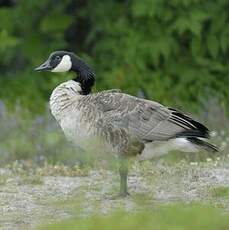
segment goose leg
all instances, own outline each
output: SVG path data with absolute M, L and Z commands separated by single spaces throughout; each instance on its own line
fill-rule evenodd
M 120 192 L 119 194 L 121 197 L 125 197 L 130 194 L 128 192 L 127 189 L 127 183 L 128 167 L 128 160 L 125 158 L 120 158 L 119 161 L 119 165 L 120 181 Z

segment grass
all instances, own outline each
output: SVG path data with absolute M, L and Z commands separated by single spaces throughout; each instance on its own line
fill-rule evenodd
M 8 176 L 4 175 L 0 175 L 0 186 L 3 185 L 5 185 L 6 181 L 7 183 Z
M 66 176 L 70 177 L 83 176 L 87 176 L 88 174 L 88 168 L 86 167 L 82 168 L 77 165 L 70 167 L 66 166 L 62 164 L 53 165 L 47 164 L 45 164 L 44 167 L 37 169 L 38 172 L 43 176 Z
M 216 187 L 218 188 L 213 188 L 211 192 L 212 196 L 215 198 L 229 198 L 229 187 Z
M 91 170 L 89 173 L 78 166 L 73 167 L 69 167 L 62 165 L 55 166 L 46 164 L 42 167 L 35 167 L 28 163 L 16 162 L 2 171 L 3 175 L 9 178 L 8 182 L 4 185 L 5 178 L 1 187 L 3 195 L 0 202 L 5 210 L 0 221 L 3 226 L 18 224 L 23 228 L 32 224 L 35 228 L 36 224 L 51 223 L 74 217 L 73 219 L 46 226 L 41 229 L 103 229 L 107 229 L 106 226 L 115 226 L 108 229 L 153 229 L 149 227 L 153 225 L 155 229 L 228 229 L 228 224 L 221 212 L 227 212 L 228 208 L 228 187 L 224 187 L 224 182 L 220 185 L 219 181 L 211 181 L 213 168 L 203 167 L 199 165 L 194 167 L 184 163 L 181 165 L 168 166 L 164 163 L 156 165 L 156 163 L 153 165 L 148 162 L 130 165 L 130 179 L 129 183 L 131 196 L 125 199 L 111 200 L 118 192 L 119 179 L 118 174 L 103 170 Z M 208 204 L 220 208 L 217 209 L 191 204 L 197 201 L 203 204 Z M 174 205 L 182 201 L 187 202 L 189 205 Z M 15 213 L 9 214 L 11 206 L 16 209 Z M 205 180 L 209 177 L 211 184 L 211 189 L 209 193 L 209 183 Z M 19 215 L 22 211 L 21 206 L 25 211 L 23 216 Z M 15 222 L 14 214 L 18 215 L 18 221 Z M 227 176 L 229 172 L 225 172 L 223 176 Z M 229 212 L 226 216 L 229 221 Z M 192 223 L 195 219 L 198 223 Z M 174 204 L 172 207 L 168 204 Z
M 34 174 L 30 174 L 32 175 L 23 175 L 19 177 L 19 179 L 18 184 L 21 185 L 29 184 L 34 185 L 38 185 L 43 184 L 43 179 L 40 175 Z
M 87 219 L 73 219 L 50 225 L 39 228 L 41 230 L 57 230 L 61 229 L 70 230 L 74 229 L 81 230 L 100 230 L 105 229 L 114 230 L 118 229 L 121 230 L 123 229 L 128 230 L 139 229 L 150 230 L 154 229 L 171 230 L 189 230 L 198 229 L 202 230 L 205 229 L 212 230 L 229 229 L 229 215 L 222 214 L 219 210 L 211 207 L 202 206 L 198 205 L 183 205 L 179 204 L 170 206 L 162 207 L 154 211 L 144 212 L 138 212 L 131 214 L 126 212 L 120 211 L 107 216 L 97 216 L 91 217 Z
M 66 166 L 62 164 L 53 165 L 45 163 L 43 167 L 39 167 L 36 165 L 32 165 L 30 161 L 20 161 L 22 162 L 15 161 L 14 163 L 7 165 L 5 169 L 9 170 L 11 174 L 10 175 L 4 174 L 0 175 L 0 186 L 5 185 L 9 177 L 10 178 L 15 178 L 17 182 L 18 185 L 23 185 L 28 184 L 35 185 L 39 185 L 43 184 L 43 180 L 44 176 L 53 176 L 74 177 L 79 177 L 77 176 L 83 177 L 88 175 L 88 169 L 87 167 L 81 168 L 77 165 L 70 167 Z

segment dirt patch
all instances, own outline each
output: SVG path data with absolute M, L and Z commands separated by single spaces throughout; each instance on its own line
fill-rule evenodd
M 0 175 L 2 179 L 0 186 L 0 225 L 1 229 L 19 229 L 32 228 L 42 223 L 49 223 L 74 216 L 82 217 L 98 213 L 108 213 L 120 208 L 133 211 L 141 209 L 151 208 L 155 208 L 157 204 L 164 204 L 174 202 L 193 202 L 210 203 L 223 209 L 229 212 L 229 201 L 228 196 L 218 196 L 212 195 L 212 189 L 218 187 L 225 188 L 229 187 L 229 168 L 225 166 L 203 165 L 187 165 L 169 166 L 161 164 L 151 165 L 153 164 L 138 164 L 136 163 L 130 172 L 129 177 L 129 189 L 131 196 L 124 199 L 111 199 L 118 192 L 119 182 L 119 178 L 116 172 L 105 170 L 89 171 L 88 175 L 83 177 L 55 176 L 42 176 L 39 180 L 35 180 L 35 184 L 33 180 L 22 179 L 20 175 L 16 175 L 8 169 L 0 169 Z

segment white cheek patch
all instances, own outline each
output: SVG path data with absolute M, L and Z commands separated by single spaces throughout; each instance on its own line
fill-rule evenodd
M 60 63 L 52 70 L 50 71 L 55 72 L 66 72 L 70 70 L 72 66 L 72 64 L 71 59 L 69 55 L 64 55 L 62 58 Z

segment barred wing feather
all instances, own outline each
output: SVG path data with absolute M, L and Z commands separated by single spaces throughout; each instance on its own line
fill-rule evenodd
M 156 102 L 151 101 L 138 98 L 126 94 L 120 93 L 109 93 L 105 94 L 104 91 L 101 97 L 98 93 L 95 99 L 97 107 L 103 112 L 103 124 L 107 123 L 118 129 L 125 129 L 126 133 L 139 139 L 143 141 L 166 140 L 177 137 L 208 137 L 208 132 L 207 128 L 198 122 L 193 120 L 189 117 L 177 111 L 177 110 L 165 107 L 160 104 Z

